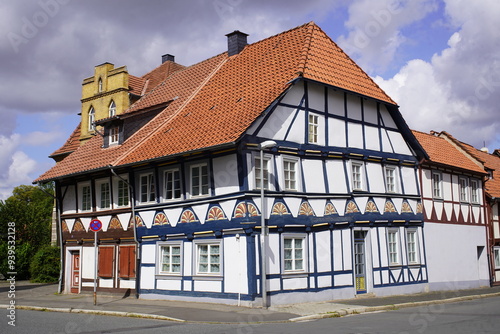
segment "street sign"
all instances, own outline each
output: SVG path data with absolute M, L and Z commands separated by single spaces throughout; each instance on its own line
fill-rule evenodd
M 100 220 L 96 219 L 95 219 L 90 222 L 90 230 L 95 232 L 99 232 L 101 230 L 102 226 L 102 222 Z

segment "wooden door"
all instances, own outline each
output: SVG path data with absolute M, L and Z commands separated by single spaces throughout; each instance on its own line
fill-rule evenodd
M 366 284 L 366 267 L 365 244 L 365 231 L 354 231 L 354 259 L 355 275 L 355 279 L 356 293 L 359 294 L 366 293 L 367 289 Z
M 79 251 L 75 251 L 71 253 L 71 287 L 70 289 L 71 293 L 79 293 L 80 281 L 80 253 Z

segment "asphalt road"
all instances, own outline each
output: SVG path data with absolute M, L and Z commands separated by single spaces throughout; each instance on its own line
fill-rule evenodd
M 15 317 L 15 327 L 9 325 L 8 310 L 4 309 L 0 310 L 0 333 L 75 333 L 86 334 L 109 333 L 142 333 L 146 334 L 161 333 L 222 333 L 251 334 L 264 333 L 268 334 L 277 333 L 330 333 L 334 334 L 341 333 L 437 333 L 441 334 L 448 333 L 459 334 L 464 333 L 500 333 L 500 296 L 450 304 L 441 304 L 415 308 L 408 308 L 386 312 L 363 314 L 339 318 L 331 318 L 313 321 L 296 323 L 238 324 L 182 323 L 134 318 L 51 312 L 16 310 Z

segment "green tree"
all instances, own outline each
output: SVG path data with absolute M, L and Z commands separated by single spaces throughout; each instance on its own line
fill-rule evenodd
M 52 195 L 54 191 L 52 183 L 38 186 L 22 185 L 14 188 L 12 195 L 4 201 L 0 199 L 0 272 L 5 275 L 7 266 L 6 246 L 9 236 L 9 232 L 13 232 L 12 228 L 9 230 L 12 225 L 15 230 L 16 262 L 16 270 L 18 274 L 18 279 L 24 279 L 29 277 L 29 265 L 35 253 L 41 246 L 50 244 L 51 226 L 51 220 L 54 200 Z

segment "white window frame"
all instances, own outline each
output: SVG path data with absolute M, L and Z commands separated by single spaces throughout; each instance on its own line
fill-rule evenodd
M 184 252 L 183 247 L 183 243 L 180 241 L 171 241 L 169 242 L 162 242 L 157 245 L 157 252 L 158 256 L 157 263 L 157 275 L 164 275 L 181 276 L 183 272 Z M 170 270 L 163 270 L 163 251 L 166 247 L 170 249 L 170 257 L 168 265 L 170 266 Z M 179 271 L 172 271 L 172 265 L 176 265 L 179 264 Z M 179 254 L 172 254 L 172 248 L 179 248 Z M 175 263 L 173 260 L 174 256 L 179 258 L 179 263 Z
M 308 143 L 311 144 L 316 144 L 318 143 L 318 139 L 319 131 L 318 132 L 319 126 L 319 115 L 318 115 L 310 113 L 308 115 Z
M 408 263 L 409 265 L 420 264 L 419 251 L 418 233 L 416 229 L 407 229 L 406 234 L 406 243 L 407 257 Z
M 154 172 L 149 172 L 147 173 L 141 173 L 139 176 L 139 181 L 138 179 L 139 187 L 139 198 L 138 198 L 140 203 L 152 203 L 156 202 L 157 191 L 156 190 L 156 184 Z M 147 178 L 147 182 L 146 187 L 147 187 L 146 194 L 147 198 L 144 202 L 143 197 L 144 194 L 143 179 L 145 177 Z M 151 200 L 151 195 L 155 198 Z
M 93 131 L 95 131 L 95 124 L 94 126 L 95 118 L 95 110 L 92 106 L 89 108 L 88 119 L 88 130 L 92 132 Z
M 494 263 L 495 269 L 500 269 L 500 247 L 494 247 Z
M 128 184 L 128 176 L 126 175 L 118 175 L 121 177 L 113 177 L 113 199 L 115 207 L 119 208 L 126 207 L 130 206 L 130 188 Z M 126 195 L 119 196 L 121 191 L 126 193 Z M 121 204 L 120 206 L 120 202 L 125 200 L 126 198 L 126 204 Z
M 396 172 L 398 171 L 397 167 L 393 166 L 386 166 L 384 170 L 385 174 L 386 190 L 387 193 L 398 193 L 399 191 L 398 173 Z
M 459 196 L 460 202 L 468 202 L 468 179 L 465 177 L 459 177 Z
M 223 248 L 221 240 L 201 240 L 193 242 L 194 248 L 193 252 L 194 258 L 194 268 L 193 272 L 200 276 L 219 276 L 219 277 L 223 275 Z M 207 247 L 207 263 L 201 261 L 201 255 L 206 255 L 200 253 L 201 247 Z M 218 247 L 218 251 L 219 261 L 212 261 L 212 248 L 216 248 L 214 247 Z M 200 270 L 200 266 L 203 264 L 207 264 L 207 271 Z M 218 271 L 212 270 L 214 265 L 218 265 Z
M 443 197 L 443 179 L 442 174 L 441 172 L 433 171 L 432 174 L 432 194 L 433 198 L 438 199 L 442 199 Z M 438 180 L 436 178 L 437 176 Z
M 298 168 L 299 164 L 297 159 L 287 157 L 283 159 L 283 189 L 290 191 L 295 191 L 299 190 L 299 172 Z M 289 167 L 293 165 L 293 170 Z M 260 179 L 260 173 L 259 176 Z
M 109 117 L 117 116 L 116 115 L 116 105 L 114 101 L 115 100 L 111 100 L 110 104 L 109 105 L 108 111 L 109 113 Z
M 361 191 L 365 190 L 364 173 L 364 163 L 362 162 L 355 161 L 351 161 L 351 182 L 352 190 L 355 191 Z M 359 169 L 359 174 L 358 171 L 358 167 Z
M 475 204 L 479 204 L 480 203 L 479 196 L 479 181 L 475 179 L 471 179 L 470 181 L 471 197 L 471 202 Z
M 114 145 L 119 143 L 120 134 L 120 130 L 119 126 L 112 126 L 109 130 L 109 143 L 110 145 Z
M 108 210 L 112 209 L 112 189 L 110 181 L 107 177 L 106 179 L 95 180 L 97 181 L 95 182 L 96 188 L 96 202 L 97 210 Z M 103 200 L 105 200 L 103 197 L 103 189 L 103 185 L 107 185 L 108 189 L 107 190 L 108 202 L 108 206 L 103 206 L 102 204 Z
M 198 164 L 194 164 L 189 167 L 190 173 L 189 172 L 190 178 L 190 197 L 202 197 L 210 195 L 210 171 L 207 163 L 200 163 Z M 206 168 L 206 183 L 203 182 L 203 178 L 204 176 L 203 172 L 203 168 Z M 195 194 L 194 188 L 196 185 L 198 188 L 198 193 Z M 196 176 L 199 181 L 195 185 L 195 176 Z M 199 172 L 195 175 L 195 169 L 199 168 Z M 204 191 L 204 187 L 206 187 L 206 191 Z
M 269 190 L 271 185 L 270 178 L 272 174 L 269 172 L 272 167 L 272 161 L 270 155 L 264 155 L 263 159 L 264 163 L 264 189 Z M 253 158 L 253 162 L 254 162 L 253 166 L 254 180 L 254 189 L 259 190 L 261 189 L 260 184 L 261 184 L 260 173 L 260 167 L 261 165 L 260 160 L 260 154 L 255 154 Z M 259 162 L 259 164 L 256 163 Z
M 287 274 L 308 273 L 308 249 L 307 234 L 297 233 L 284 233 L 281 237 L 281 266 L 283 274 Z M 301 250 L 302 252 L 302 258 L 298 258 L 297 255 L 296 240 L 301 240 L 302 246 Z M 290 245 L 288 245 L 292 247 L 286 247 L 286 240 L 292 240 Z M 297 268 L 298 261 L 302 261 L 302 268 Z M 291 268 L 287 268 L 287 261 L 291 261 Z M 291 250 L 289 260 L 287 257 L 288 250 Z
M 92 191 L 90 182 L 84 182 L 78 184 L 79 206 L 78 205 L 79 211 L 80 212 L 88 212 L 92 211 Z
M 179 168 L 169 168 L 171 169 L 164 170 L 163 173 L 163 200 L 165 201 L 169 201 L 178 200 L 182 199 L 183 195 L 182 191 L 181 172 Z M 175 173 L 177 173 L 178 177 L 178 188 L 175 187 Z M 167 199 L 167 195 L 169 191 L 169 185 L 172 189 L 171 191 L 172 193 L 172 197 Z M 167 184 L 169 183 L 168 176 L 170 174 L 174 176 L 171 183 L 173 184 Z M 175 193 L 177 189 L 180 195 L 176 196 L 175 197 Z
M 389 266 L 396 266 L 401 264 L 400 247 L 399 233 L 399 229 L 388 229 L 387 232 L 387 250 Z

